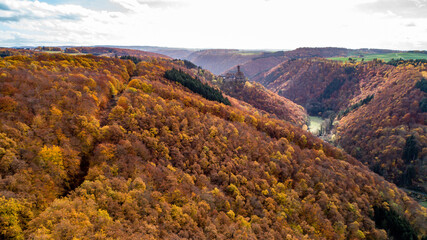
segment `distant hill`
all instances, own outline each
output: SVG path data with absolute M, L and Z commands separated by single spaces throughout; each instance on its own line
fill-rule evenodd
M 174 48 L 156 47 L 142 46 L 140 47 L 132 47 L 132 48 L 166 55 L 176 59 L 183 59 L 188 60 L 218 75 L 224 73 L 237 65 L 241 65 L 250 60 L 271 57 L 276 57 L 280 58 L 283 54 L 283 52 L 276 52 L 260 50 L 214 49 L 196 49 Z M 274 60 L 277 65 L 281 61 Z M 255 74 L 259 72 L 255 68 L 254 70 Z M 252 75 L 248 72 L 244 72 L 249 76 Z
M 170 58 L 168 56 L 156 53 L 138 50 L 130 49 L 119 48 L 107 47 L 70 47 L 65 49 L 65 52 L 70 51 L 72 48 L 72 53 L 85 53 L 89 54 L 105 56 L 112 57 L 118 56 L 118 57 L 126 55 L 138 57 L 143 58 L 149 57 L 160 58 Z
M 263 74 L 286 60 L 291 60 L 313 58 L 327 58 L 344 60 L 348 60 L 349 56 L 356 57 L 354 56 L 361 57 L 366 55 L 381 54 L 390 54 L 398 52 L 393 50 L 373 49 L 356 49 L 336 48 L 331 47 L 327 48 L 298 48 L 294 50 L 286 51 L 268 52 L 264 52 L 257 56 L 255 56 L 250 60 L 240 64 L 241 68 L 245 75 L 247 75 L 250 80 L 255 80 L 261 77 L 261 79 Z M 235 66 L 231 66 L 226 72 L 231 70 Z
M 189 61 L 210 71 L 215 74 L 222 74 L 232 69 L 237 65 L 242 65 L 242 71 L 251 79 L 256 76 L 267 71 L 278 64 L 287 59 L 294 59 L 318 57 L 348 60 L 348 57 L 361 57 L 367 55 L 399 53 L 398 51 L 381 49 L 357 49 L 335 48 L 331 47 L 327 48 L 298 48 L 294 50 L 286 51 L 247 50 L 227 49 L 197 49 L 175 48 L 144 46 L 100 46 L 100 49 L 128 49 L 132 49 L 155 53 L 170 57 L 174 59 L 184 59 Z M 102 54 L 108 54 L 107 51 Z
M 242 70 L 250 79 L 273 67 L 286 59 L 321 57 L 346 56 L 353 50 L 341 48 L 300 48 L 290 51 L 279 51 L 275 52 L 259 51 L 229 50 L 211 49 L 213 50 L 202 50 L 193 53 L 184 58 L 211 71 L 216 74 L 224 73 L 238 65 L 242 65 Z
M 394 185 L 388 182 L 346 153 L 317 138 L 291 123 L 259 113 L 230 97 L 231 106 L 206 99 L 204 95 L 165 77 L 165 73 L 174 68 L 186 73 L 193 79 L 209 84 L 199 68 L 186 68 L 185 62 L 162 58 L 148 58 L 135 64 L 131 61 L 111 57 L 88 55 L 50 54 L 24 50 L 0 49 L 0 74 L 0 239 L 259 239 L 420 239 L 426 236 L 426 210 Z
M 141 50 L 149 52 L 157 53 L 168 56 L 174 59 L 187 59 L 188 56 L 192 53 L 199 50 L 194 49 L 180 48 L 172 48 L 162 47 L 144 46 L 136 46 L 132 47 L 123 47 L 126 48 Z
M 277 51 L 279 52 L 263 53 L 252 58 L 251 60 L 241 64 L 239 64 L 243 73 L 250 79 L 254 79 L 255 77 L 260 75 L 264 73 L 287 59 L 289 58 L 285 56 L 285 55 L 283 51 Z M 226 72 L 232 71 L 235 69 L 235 65 L 230 68 Z
M 212 50 L 203 50 L 195 52 L 186 57 L 186 59 L 210 71 L 215 74 L 220 74 L 224 72 L 233 66 L 242 64 L 263 53 L 258 52 L 245 52 L 237 50 L 225 50 L 216 49 Z
M 414 59 L 427 59 L 427 53 L 424 51 L 409 51 L 407 52 L 403 52 L 381 53 L 359 53 L 356 55 L 350 55 L 343 57 L 331 57 L 328 59 L 339 61 L 371 61 L 375 59 L 386 61 L 389 61 L 393 59 L 401 59 L 405 60 Z
M 352 52 L 352 50 L 344 48 L 338 48 L 329 47 L 325 48 L 298 48 L 294 50 L 290 51 L 287 51 L 285 54 L 288 58 L 293 59 L 307 58 L 320 57 L 324 58 L 325 57 L 340 56 L 344 56 L 348 55 L 351 50 Z
M 395 50 L 379 49 L 352 49 L 342 48 L 327 47 L 323 48 L 298 48 L 294 50 L 286 52 L 286 56 L 292 59 L 308 58 L 319 57 L 323 58 L 338 57 L 345 57 L 353 55 L 376 54 L 387 54 L 397 52 L 399 52 Z

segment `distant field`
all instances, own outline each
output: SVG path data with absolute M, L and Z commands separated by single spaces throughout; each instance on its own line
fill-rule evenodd
M 40 52 L 52 54 L 63 53 L 69 55 L 88 55 L 85 53 L 67 53 L 60 51 L 42 51 Z
M 422 53 L 406 52 L 400 52 L 402 53 L 397 53 L 379 54 L 375 54 L 365 55 L 362 57 L 357 56 L 337 57 L 329 58 L 327 59 L 338 61 L 348 61 L 349 58 L 356 59 L 357 61 L 361 61 L 363 57 L 364 61 L 371 61 L 374 59 L 380 59 L 385 61 L 389 61 L 392 59 L 399 59 L 401 58 L 405 60 L 412 59 L 427 59 L 427 54 Z
M 64 52 L 60 51 L 40 51 L 42 52 L 51 54 L 62 53 Z
M 244 51 L 246 52 L 238 51 L 240 52 L 236 52 L 240 55 L 246 56 L 253 55 L 259 55 L 262 53 L 258 51 L 254 52 L 248 52 Z

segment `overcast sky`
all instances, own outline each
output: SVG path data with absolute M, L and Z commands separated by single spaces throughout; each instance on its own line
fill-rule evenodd
M 427 0 L 268 0 L 83 0 L 0 0 L 0 46 L 8 47 L 12 46 L 99 45 L 127 45 L 202 48 L 274 49 L 293 49 L 299 47 L 321 47 L 376 48 L 410 50 L 427 50 Z

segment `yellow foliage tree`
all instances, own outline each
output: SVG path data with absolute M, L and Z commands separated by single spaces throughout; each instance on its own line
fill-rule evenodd
M 48 171 L 53 177 L 58 177 L 62 179 L 64 179 L 66 175 L 66 172 L 64 168 L 63 157 L 63 153 L 61 147 L 53 145 L 54 146 L 49 147 L 45 145 L 40 151 L 38 155 L 39 161 L 42 167 Z

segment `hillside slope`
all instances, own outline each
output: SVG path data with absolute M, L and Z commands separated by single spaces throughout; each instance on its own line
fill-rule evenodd
M 190 66 L 188 70 L 198 77 L 207 81 L 218 87 L 226 94 L 241 101 L 237 104 L 240 109 L 245 109 L 250 112 L 265 115 L 283 120 L 303 128 L 303 130 L 307 128 L 308 117 L 307 113 L 303 107 L 267 89 L 259 83 L 245 81 L 246 77 L 243 75 L 243 81 L 230 81 L 221 76 L 214 75 L 210 72 L 179 60 L 174 60 L 174 61 L 186 66 Z
M 107 239 L 173 239 L 182 238 L 205 239 L 256 239 L 385 239 L 391 236 L 403 239 L 413 239 L 426 235 L 426 210 L 400 190 L 377 175 L 348 155 L 287 122 L 262 116 L 234 106 L 228 106 L 207 100 L 180 85 L 163 78 L 165 71 L 174 68 L 193 74 L 177 62 L 165 59 L 154 59 L 137 63 L 104 57 L 37 54 L 23 50 L 0 60 L 0 142 L 1 146 L 0 211 L 0 237 L 4 239 Z
M 271 117 L 276 117 L 306 129 L 307 127 L 308 115 L 303 107 L 265 88 L 265 87 L 258 83 L 246 81 L 247 82 L 226 82 L 221 85 L 221 89 L 229 95 L 245 102 L 271 115 Z
M 368 163 L 373 170 L 401 186 L 411 187 L 420 191 L 427 192 L 427 128 L 426 124 L 427 116 L 426 109 L 422 109 L 421 103 L 426 100 L 426 93 L 417 87 L 417 83 L 424 81 L 423 75 L 427 77 L 426 66 L 415 67 L 410 65 L 401 65 L 386 72 L 384 76 L 380 79 L 375 91 L 367 92 L 363 90 L 360 97 L 351 99 L 351 102 L 356 103 L 369 94 L 373 95 L 373 99 L 369 103 L 355 109 L 340 119 L 337 131 L 337 143 L 343 146 L 345 150 L 362 161 Z M 374 82 L 362 81 L 360 85 L 367 88 Z
M 321 59 L 300 59 L 286 61 L 256 79 L 269 89 L 305 107 L 310 115 L 319 115 L 337 117 L 338 122 L 337 143 L 354 156 L 388 179 L 400 185 L 412 187 L 425 192 L 427 188 L 427 175 L 425 162 L 427 142 L 425 137 L 427 129 L 425 124 L 426 114 L 421 105 L 426 94 L 415 85 L 426 77 L 426 64 L 409 61 L 395 66 L 376 61 L 361 63 L 344 63 Z M 417 153 L 410 162 L 402 159 L 406 141 L 411 135 L 415 136 Z
M 353 65 L 346 65 L 342 63 L 316 58 L 318 59 L 306 59 L 290 60 L 283 62 L 264 74 L 256 77 L 254 80 L 262 84 L 280 95 L 284 96 L 297 103 L 305 107 L 311 115 L 317 115 L 318 112 L 323 112 L 329 110 L 337 111 L 348 104 L 348 101 L 352 98 L 347 94 L 355 95 L 360 94 L 357 84 L 360 78 L 357 74 Z

